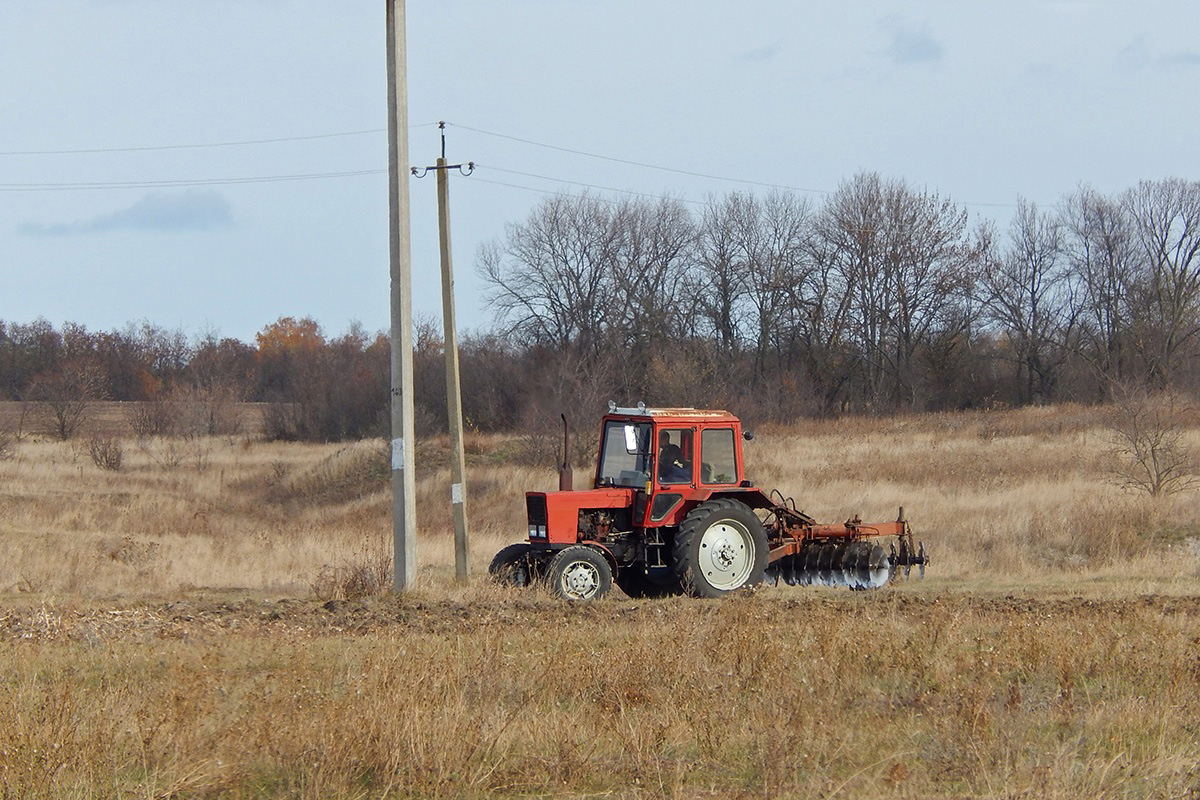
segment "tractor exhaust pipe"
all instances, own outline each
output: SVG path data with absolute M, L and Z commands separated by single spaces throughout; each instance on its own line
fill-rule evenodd
M 573 470 L 570 465 L 569 448 L 569 426 L 565 414 L 560 414 L 563 424 L 563 459 L 559 471 L 559 491 L 573 491 Z

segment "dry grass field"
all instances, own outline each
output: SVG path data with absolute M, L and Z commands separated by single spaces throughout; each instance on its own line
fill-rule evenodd
M 760 486 L 780 488 L 817 519 L 893 519 L 900 504 L 934 557 L 927 578 L 868 592 L 777 586 L 723 601 L 609 599 L 588 607 L 565 606 L 535 591 L 503 591 L 481 578 L 495 549 L 523 535 L 523 491 L 556 486 L 553 466 L 524 464 L 518 438 L 473 436 L 468 443 L 473 580 L 455 586 L 445 442 L 422 442 L 418 489 L 421 571 L 415 592 L 343 599 L 388 569 L 390 496 L 382 443 L 311 445 L 264 443 L 251 436 L 185 440 L 123 440 L 120 471 L 97 469 L 84 444 L 21 440 L 0 463 L 0 798 L 655 797 L 1200 798 L 1200 492 L 1150 499 L 1114 485 L 1105 409 L 1063 407 L 876 420 L 854 419 L 761 430 L 747 449 L 747 470 Z

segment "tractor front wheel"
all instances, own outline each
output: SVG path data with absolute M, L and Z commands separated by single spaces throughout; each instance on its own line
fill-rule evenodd
M 686 517 L 676 533 L 673 551 L 673 570 L 686 593 L 702 597 L 719 597 L 742 588 L 756 585 L 762 581 L 767 564 L 768 541 L 762 523 L 749 507 L 737 501 L 723 498 L 706 502 L 698 506 Z
M 594 548 L 583 546 L 572 546 L 560 551 L 550 560 L 546 573 L 547 586 L 553 595 L 569 601 L 587 601 L 599 599 L 611 590 L 613 579 L 612 570 L 606 558 Z
M 488 571 L 493 580 L 503 585 L 521 588 L 527 587 L 531 582 L 529 559 L 530 546 L 526 541 L 509 545 L 501 549 L 492 560 Z

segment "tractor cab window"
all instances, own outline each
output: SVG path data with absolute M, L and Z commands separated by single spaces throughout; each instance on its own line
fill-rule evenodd
M 648 423 L 631 423 L 619 421 L 610 421 L 605 424 L 598 475 L 598 485 L 644 488 L 649 479 L 652 460 L 652 426 Z
M 737 482 L 737 471 L 735 437 L 732 429 L 705 429 L 701 436 L 701 481 L 705 484 L 732 484 Z
M 693 439 L 691 430 L 681 429 L 660 429 L 658 436 L 658 478 L 660 484 L 690 483 L 692 474 Z

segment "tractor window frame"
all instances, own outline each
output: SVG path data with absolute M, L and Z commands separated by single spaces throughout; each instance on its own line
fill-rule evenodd
M 668 487 L 693 484 L 695 455 L 693 429 L 682 425 L 664 425 L 659 427 L 655 439 L 656 462 L 655 470 L 658 486 Z M 683 467 L 674 469 L 668 473 L 671 477 L 664 477 L 665 465 L 661 463 L 661 449 L 657 445 L 658 437 L 665 433 L 669 436 L 670 444 L 678 448 L 682 454 Z M 688 436 L 692 436 L 691 452 L 691 459 L 688 455 Z
M 704 427 L 700 432 L 700 445 L 698 461 L 700 462 L 700 482 L 706 486 L 735 486 L 739 484 L 739 454 L 737 446 L 737 431 L 731 426 Z M 709 459 L 708 452 L 710 445 L 713 451 L 721 451 L 720 456 L 728 456 L 728 462 L 717 464 Z M 728 434 L 728 442 L 710 442 L 711 436 Z M 723 481 L 714 479 L 725 475 L 729 480 Z M 731 474 L 726 475 L 725 466 L 732 470 Z M 706 477 L 706 466 L 708 472 L 713 474 Z M 718 473 L 717 469 L 719 465 L 722 469 Z
M 654 464 L 654 454 L 650 444 L 653 436 L 652 425 L 648 422 L 621 420 L 609 420 L 605 423 L 597 468 L 596 487 L 639 488 L 644 489 Z M 629 453 L 626 444 L 625 426 L 636 426 L 641 447 L 633 453 Z M 606 474 L 607 466 L 612 474 Z M 634 472 L 639 476 L 635 481 Z

